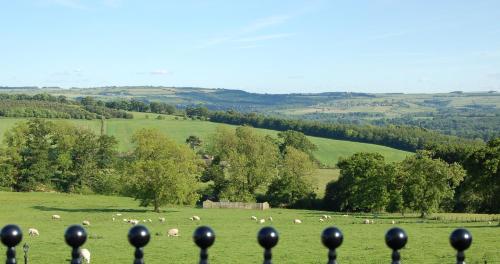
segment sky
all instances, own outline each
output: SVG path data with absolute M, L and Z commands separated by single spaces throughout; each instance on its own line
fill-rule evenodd
M 464 0 L 344 0 L 249 0 L 245 1 L 191 0 L 173 1 L 119 0 L 0 0 L 0 86 L 33 86 L 90 87 L 120 85 L 153 85 L 240 89 L 251 92 L 265 93 L 332 92 L 340 91 L 381 93 L 390 92 L 420 93 L 500 90 L 500 1 Z

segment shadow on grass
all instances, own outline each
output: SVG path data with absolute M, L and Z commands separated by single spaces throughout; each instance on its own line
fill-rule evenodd
M 142 209 L 119 208 L 62 208 L 58 207 L 38 206 L 33 206 L 32 208 L 37 210 L 44 211 L 54 211 L 71 212 L 75 212 L 98 213 L 140 213 L 153 212 L 152 210 Z M 161 213 L 169 213 L 178 212 L 180 211 L 174 210 L 170 210 L 166 209 L 168 210 L 162 210 Z

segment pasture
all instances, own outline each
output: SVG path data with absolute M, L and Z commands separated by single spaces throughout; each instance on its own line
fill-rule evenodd
M 132 149 L 132 145 L 130 141 L 132 134 L 137 130 L 143 128 L 158 128 L 179 143 L 184 143 L 186 138 L 190 135 L 195 135 L 206 141 L 211 133 L 212 134 L 217 126 L 233 126 L 229 125 L 197 120 L 183 120 L 182 118 L 176 119 L 172 116 L 164 116 L 165 120 L 160 120 L 154 119 L 159 115 L 155 114 L 134 113 L 134 119 L 114 119 L 106 120 L 105 125 L 105 130 L 108 135 L 112 135 L 116 137 L 118 141 L 118 147 L 120 151 L 128 151 Z M 324 164 L 330 166 L 335 165 L 339 157 L 352 155 L 357 152 L 377 152 L 384 156 L 389 161 L 399 161 L 412 153 L 378 145 L 314 137 L 307 137 L 319 147 L 315 154 L 316 158 Z M 100 133 L 100 120 L 59 120 L 53 121 L 62 122 L 69 122 L 93 130 L 97 133 Z M 0 118 L 0 138 L 3 138 L 3 134 L 16 123 L 28 120 L 25 118 Z M 259 132 L 276 136 L 278 132 L 273 130 L 257 129 Z
M 228 209 L 202 209 L 187 207 L 169 207 L 159 214 L 151 212 L 148 208 L 137 207 L 138 203 L 131 198 L 49 193 L 22 193 L 0 192 L 0 227 L 12 223 L 19 224 L 25 234 L 22 244 L 26 242 L 30 245 L 30 262 L 39 264 L 52 263 L 62 263 L 69 259 L 71 249 L 65 245 L 63 235 L 66 228 L 72 224 L 80 224 L 85 219 L 91 223 L 86 232 L 91 236 L 83 247 L 90 250 L 93 263 L 131 263 L 134 249 L 127 242 L 126 235 L 131 225 L 123 222 L 121 218 L 152 219 L 154 223 L 145 223 L 152 235 L 150 243 L 145 248 L 145 263 L 197 263 L 198 249 L 192 241 L 191 235 L 198 225 L 210 225 L 216 233 L 216 240 L 214 246 L 208 250 L 211 263 L 258 263 L 262 261 L 262 250 L 256 241 L 256 235 L 259 229 L 267 225 L 275 226 L 280 235 L 280 241 L 273 251 L 275 263 L 325 263 L 327 251 L 320 242 L 320 233 L 328 226 L 335 225 L 343 231 L 345 241 L 338 251 L 338 263 L 389 263 L 391 251 L 385 246 L 384 235 L 387 230 L 392 227 L 391 221 L 395 220 L 398 226 L 406 230 L 409 237 L 408 244 L 401 254 L 403 263 L 454 263 L 454 252 L 448 241 L 449 234 L 457 227 L 466 227 L 473 234 L 473 244 L 466 254 L 466 263 L 500 263 L 500 253 L 499 246 L 500 228 L 495 222 L 489 225 L 488 221 L 494 220 L 498 221 L 499 215 L 434 214 L 430 219 L 422 220 L 412 215 L 403 216 L 394 214 L 345 216 L 329 212 L 298 210 L 274 209 L 263 211 Z M 272 216 L 274 221 L 260 225 L 249 219 L 253 215 L 263 219 Z M 179 228 L 181 237 L 167 237 L 166 233 L 169 228 Z M 32 227 L 40 230 L 40 237 L 28 237 L 27 230 Z M 318 222 L 321 214 L 333 215 L 332 219 L 325 222 Z M 201 217 L 201 222 L 194 222 L 187 219 L 195 214 Z M 373 219 L 375 223 L 367 225 L 362 223 L 364 219 Z M 116 221 L 112 222 L 112 216 L 117 213 L 123 214 Z M 61 214 L 61 220 L 51 220 L 53 214 Z M 302 219 L 303 224 L 292 224 L 294 218 Z M 166 223 L 160 223 L 157 217 L 166 217 Z M 22 248 L 18 247 L 18 256 L 22 256 Z M 0 262 L 5 258 L 2 252 Z

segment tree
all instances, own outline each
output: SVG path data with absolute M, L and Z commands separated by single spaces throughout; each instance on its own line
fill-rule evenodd
M 191 135 L 184 141 L 193 149 L 197 148 L 195 147 L 200 147 L 202 145 L 202 141 L 201 140 L 198 136 Z
M 500 213 L 500 138 L 496 138 L 488 142 L 487 146 L 479 149 L 470 155 L 464 163 L 468 173 L 468 175 L 460 187 L 461 192 L 459 198 L 464 205 L 467 211 L 472 211 L 494 213 Z
M 452 199 L 454 190 L 463 179 L 465 175 L 464 169 L 457 163 L 450 164 L 438 159 L 432 159 L 426 151 L 420 151 L 415 155 L 407 158 L 401 162 L 401 173 L 403 174 L 404 182 L 402 193 L 404 207 L 411 210 L 420 212 L 422 217 L 437 210 L 442 202 L 446 199 Z
M 304 199 L 309 198 L 314 196 L 314 186 L 312 178 L 312 174 L 315 169 L 315 164 L 310 160 L 307 154 L 290 146 L 285 149 L 284 157 L 280 163 L 279 174 L 277 178 L 272 181 L 266 194 L 272 206 L 291 206 Z
M 387 187 L 389 177 L 386 174 L 386 167 L 383 156 L 377 153 L 357 153 L 347 158 L 341 158 L 336 166 L 340 169 L 340 176 L 337 183 L 328 185 L 325 196 L 325 203 L 331 202 L 334 208 L 338 206 L 340 210 L 369 211 L 380 211 L 384 210 L 388 202 L 389 194 Z
M 279 158 L 278 148 L 271 137 L 258 134 L 255 129 L 248 127 L 239 127 L 234 130 L 223 127 L 218 127 L 215 132 L 210 138 L 206 152 L 215 157 L 203 178 L 204 181 L 213 181 L 214 185 L 214 191 L 219 198 L 237 201 L 255 201 L 256 191 L 262 188 L 266 188 L 269 183 L 276 177 L 278 172 L 277 165 Z
M 166 136 L 156 129 L 141 129 L 133 135 L 132 141 L 135 145 L 133 156 L 133 161 L 130 167 L 129 172 L 131 177 L 133 196 L 140 201 L 140 206 L 146 206 L 153 205 L 155 212 L 159 212 L 161 206 L 168 204 L 192 204 L 197 200 L 196 189 L 198 180 L 197 178 L 200 171 L 200 164 L 194 152 L 186 146 L 177 144 Z
M 317 146 L 314 144 L 301 132 L 290 130 L 278 133 L 278 138 L 283 139 L 279 147 L 281 152 L 284 153 L 289 146 L 301 151 L 307 153 L 310 159 L 314 161 L 313 151 L 317 150 Z

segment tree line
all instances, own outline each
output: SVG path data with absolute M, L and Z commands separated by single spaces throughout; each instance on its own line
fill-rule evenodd
M 247 114 L 231 111 L 219 112 L 211 112 L 209 116 L 210 121 L 238 125 L 249 125 L 255 127 L 282 131 L 291 130 L 299 131 L 307 135 L 341 140 L 345 140 L 377 144 L 386 146 L 402 150 L 413 151 L 424 149 L 431 150 L 432 146 L 446 144 L 480 145 L 484 145 L 484 142 L 480 140 L 470 140 L 452 136 L 445 135 L 429 130 L 416 127 L 391 125 L 383 127 L 367 125 L 357 125 L 330 123 L 302 120 L 296 120 L 265 116 L 252 113 Z

